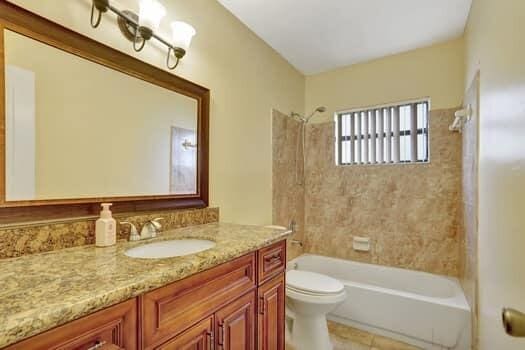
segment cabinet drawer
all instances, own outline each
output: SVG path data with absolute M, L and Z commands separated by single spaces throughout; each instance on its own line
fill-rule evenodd
M 99 350 L 117 350 L 121 349 L 132 350 L 138 349 L 137 334 L 137 302 L 135 298 L 108 308 L 38 335 L 8 347 L 6 350 L 11 350 L 18 349 L 23 350 L 27 349 L 36 350 L 83 350 L 95 348 Z
M 259 250 L 258 255 L 258 281 L 259 285 L 282 272 L 285 270 L 286 260 L 286 241 L 282 241 L 277 243 Z
M 254 289 L 256 285 L 255 266 L 255 252 L 198 274 L 145 294 L 142 298 L 143 319 L 142 324 L 144 349 L 152 349 L 184 331 L 190 326 L 249 291 Z

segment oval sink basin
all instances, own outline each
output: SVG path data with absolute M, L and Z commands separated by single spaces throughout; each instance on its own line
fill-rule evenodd
M 193 254 L 207 250 L 215 246 L 215 242 L 209 240 L 189 239 L 183 239 L 179 240 L 174 240 L 164 241 L 147 244 L 130 249 L 125 252 L 126 256 L 134 258 L 155 259 L 168 258 Z

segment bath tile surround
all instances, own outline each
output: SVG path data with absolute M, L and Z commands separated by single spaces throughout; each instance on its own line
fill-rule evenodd
M 95 243 L 95 218 L 73 219 L 61 222 L 37 223 L 4 227 L 0 228 L 0 259 L 13 257 L 86 245 Z M 149 220 L 156 218 L 163 218 L 162 225 L 164 230 L 168 230 L 183 227 L 219 222 L 219 208 L 206 208 L 186 210 L 166 211 L 150 213 L 120 214 L 113 215 L 117 221 L 129 221 L 140 227 Z M 118 239 L 127 239 L 129 235 L 129 227 L 117 228 Z
M 459 203 L 461 179 L 461 136 L 448 130 L 456 109 L 431 110 L 430 119 L 430 162 L 426 164 L 336 166 L 335 157 L 334 123 L 330 122 L 307 125 L 306 174 L 304 190 L 294 185 L 296 144 L 293 135 L 298 133 L 299 123 L 291 121 L 282 114 L 274 113 L 273 139 L 274 143 L 274 223 L 284 224 L 294 216 L 300 216 L 301 191 L 304 191 L 304 232 L 305 252 L 376 264 L 406 268 L 458 277 L 460 261 L 460 248 Z M 352 249 L 353 236 L 371 237 L 371 252 L 357 252 Z
M 304 242 L 304 210 L 305 206 L 304 201 L 304 186 L 298 184 L 296 176 L 296 163 L 299 167 L 299 174 L 302 174 L 302 157 L 301 148 L 297 154 L 297 142 L 300 135 L 300 122 L 291 118 L 276 110 L 272 110 L 272 133 L 273 137 L 272 144 L 273 161 L 272 174 L 273 179 L 272 212 L 272 219 L 273 224 L 288 227 L 291 220 L 295 220 L 297 229 L 293 238 Z M 303 248 L 297 245 L 288 244 L 288 258 L 292 259 L 303 253 Z
M 448 129 L 456 109 L 430 111 L 430 160 L 429 164 L 368 166 L 336 166 L 334 156 L 334 123 L 313 124 L 308 128 L 305 200 L 306 250 L 312 253 L 376 264 L 392 266 L 454 276 L 458 276 L 459 264 L 459 247 L 460 239 L 458 230 L 461 169 L 461 137 L 456 133 L 451 133 Z M 352 249 L 353 236 L 371 237 L 371 252 L 357 252 Z

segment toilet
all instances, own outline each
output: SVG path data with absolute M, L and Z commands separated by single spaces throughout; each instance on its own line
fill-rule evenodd
M 289 270 L 286 274 L 286 306 L 287 318 L 291 320 L 287 330 L 291 341 L 289 341 L 294 348 L 298 350 L 332 350 L 333 346 L 330 340 L 327 325 L 326 315 L 333 310 L 339 304 L 345 300 L 346 296 L 344 285 L 339 281 L 328 276 L 312 272 L 300 270 Z

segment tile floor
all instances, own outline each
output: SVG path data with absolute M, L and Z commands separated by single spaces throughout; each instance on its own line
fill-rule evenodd
M 401 342 L 353 328 L 333 322 L 329 322 L 328 325 L 332 341 L 334 345 L 334 350 L 420 350 L 422 349 Z M 286 350 L 301 350 L 299 349 L 295 349 L 291 346 L 287 345 Z

